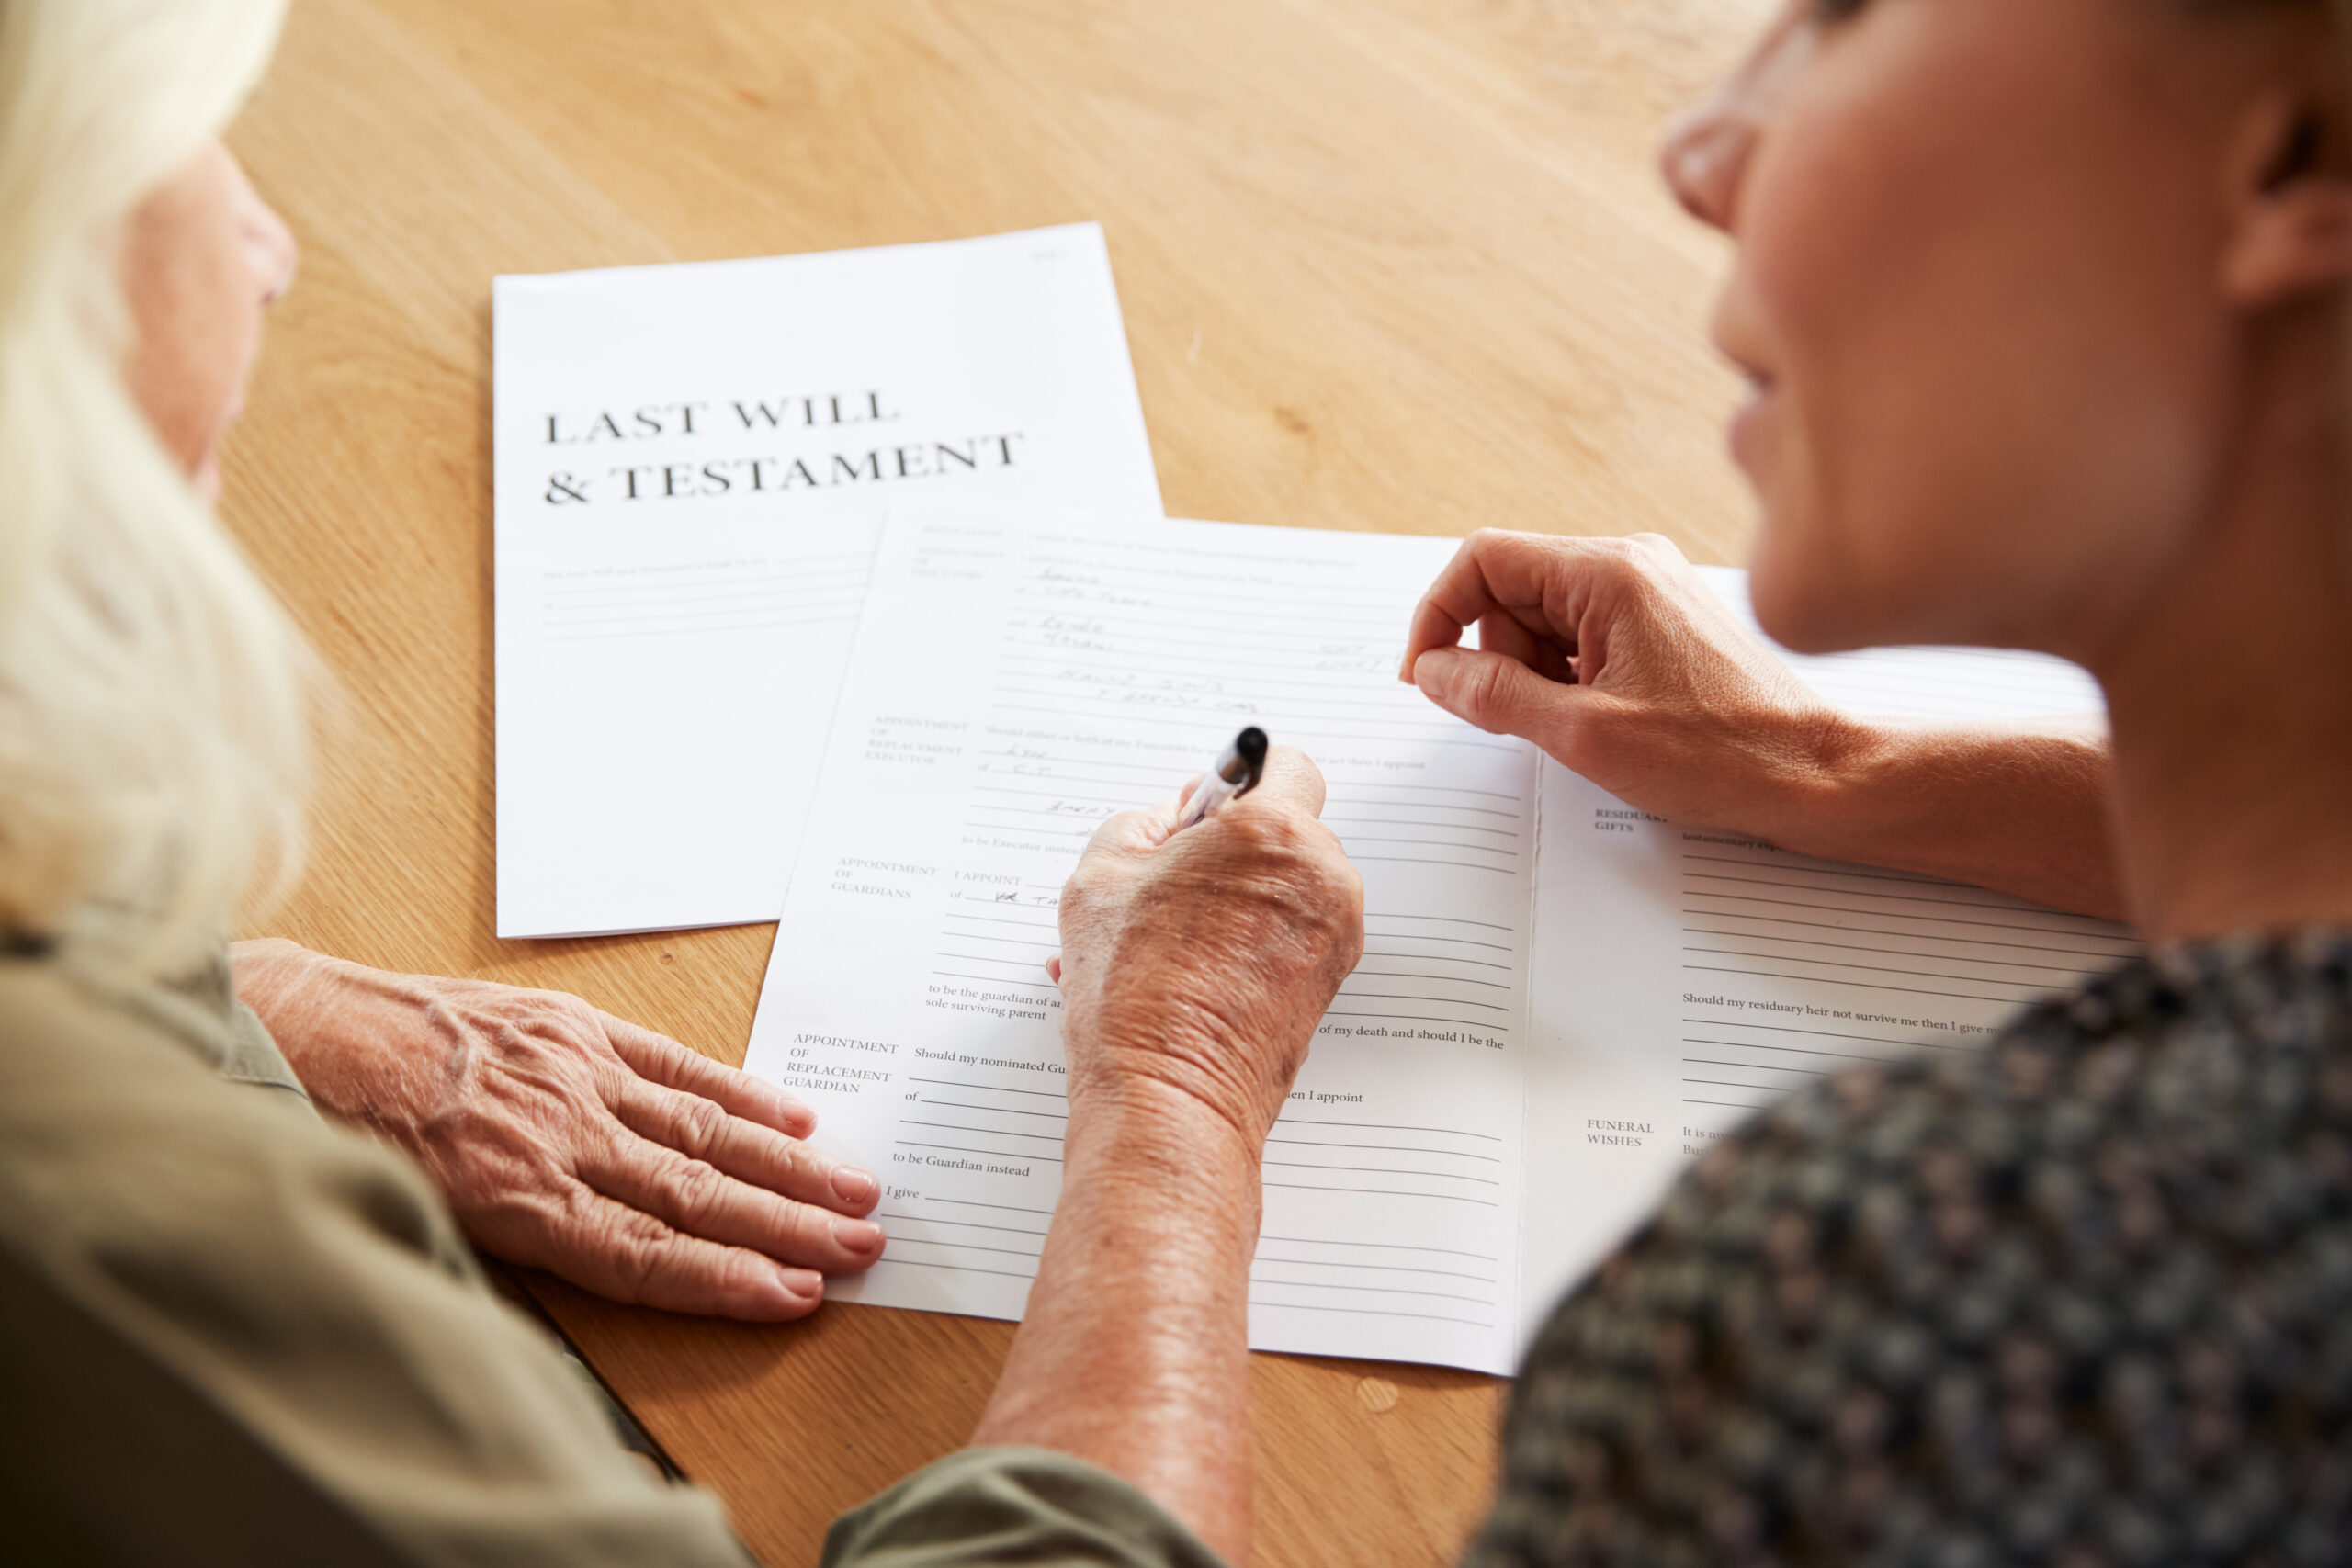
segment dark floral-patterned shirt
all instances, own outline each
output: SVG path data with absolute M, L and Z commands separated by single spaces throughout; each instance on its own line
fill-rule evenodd
M 1769 1111 L 1689 1173 L 1652 1223 L 1557 1313 L 1531 1350 L 1509 1419 L 1502 1498 L 1468 1560 L 1474 1568 L 1540 1563 L 1981 1565 L 2331 1564 L 2352 1558 L 2352 937 L 2317 934 L 2199 945 L 2149 958 L 2027 1015 L 1980 1058 L 1856 1072 Z

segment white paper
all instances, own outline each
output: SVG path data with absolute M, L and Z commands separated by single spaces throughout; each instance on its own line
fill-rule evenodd
M 827 1147 L 880 1174 L 890 1250 L 871 1274 L 836 1286 L 837 1298 L 1017 1318 L 1058 1192 L 1062 1066 L 1057 991 L 1046 976 L 1060 887 L 1093 826 L 1114 810 L 1167 798 L 1248 723 L 1314 752 L 1330 784 L 1326 818 L 1346 841 L 1367 885 L 1367 956 L 1335 1004 L 1267 1153 L 1264 1240 L 1251 1278 L 1252 1343 L 1262 1348 L 1425 1359 L 1500 1370 L 1516 1299 L 1517 1069 L 1533 842 L 1535 753 L 1451 720 L 1394 678 L 1407 611 L 1453 549 L 1453 542 L 1171 522 L 910 510 L 893 513 L 747 1062 L 817 1106 Z
M 1802 1073 L 1778 1069 L 1762 1008 L 1689 1045 L 1679 998 L 1687 966 L 1709 966 L 1709 985 L 1792 1008 L 1851 990 L 1846 942 L 1905 945 L 1900 965 L 1943 968 L 1951 946 L 1885 933 L 1947 931 L 1932 919 L 1872 916 L 1887 897 L 1968 902 L 1967 918 L 2107 931 L 1937 883 L 1861 884 L 1719 833 L 1686 839 L 1616 804 L 1521 744 L 1464 727 L 1394 680 L 1410 608 L 1456 547 L 1453 541 L 930 505 L 893 511 L 746 1063 L 817 1107 L 826 1146 L 881 1175 L 889 1252 L 869 1275 L 836 1285 L 839 1299 L 1017 1318 L 1058 1195 L 1063 1068 L 1057 990 L 1046 977 L 1060 887 L 1091 829 L 1110 811 L 1168 797 L 1245 723 L 1310 750 L 1331 784 L 1326 815 L 1366 879 L 1367 957 L 1336 1000 L 1266 1156 L 1266 1222 L 1251 1284 L 1251 1343 L 1260 1348 L 1437 1362 L 1504 1372 L 1557 1289 L 1603 1252 L 1682 1162 L 1685 1099 L 1724 1097 L 1702 1119 L 1713 1132 Z M 2034 690 L 2014 711 L 2082 706 L 2080 675 L 2046 660 L 1909 652 L 1825 661 L 1808 671 L 1826 689 L 1906 679 L 1918 690 L 1979 692 L 1995 665 Z M 1985 995 L 2023 998 L 2028 951 L 1970 966 Z M 1775 953 L 1800 979 L 1713 974 L 1752 958 L 1682 952 L 1696 944 Z M 1871 1052 L 1904 1049 L 1933 1031 L 1885 1028 Z M 1736 900 L 1783 894 L 1830 911 L 1784 910 Z M 1989 1021 L 2009 1003 L 1968 999 L 1965 1018 Z
M 1101 230 L 1085 224 L 976 240 L 783 258 L 498 278 L 494 292 L 499 933 L 546 936 L 767 920 L 780 908 L 884 513 L 893 498 L 929 490 L 1025 503 L 1159 511 L 1157 483 Z

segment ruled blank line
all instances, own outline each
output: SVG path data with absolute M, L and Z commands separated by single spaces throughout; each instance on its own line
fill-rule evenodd
M 1752 1066 L 1758 1070 L 1795 1073 L 1819 1077 L 1838 1076 L 1834 1070 L 1809 1069 L 1764 1064 L 1758 1064 L 1686 1057 L 1682 1058 L 1684 1065 L 1713 1066 L 1735 1069 Z
M 1253 1294 L 1249 1299 L 1250 1305 L 1260 1305 L 1283 1310 L 1314 1313 L 1340 1313 L 1349 1314 L 1409 1318 L 1454 1324 L 1490 1330 L 1493 1326 L 1490 1323 L 1445 1314 L 1339 1307 L 1264 1300 Z
M 1679 1021 L 1686 1024 L 1715 1028 L 1731 1028 L 1766 1032 L 1797 1033 L 1807 1037 L 1836 1039 L 1907 1048 L 1921 1043 L 1917 1041 L 1871 1036 L 1858 1036 L 1838 1031 L 1801 1028 L 1792 1025 L 1769 1025 L 1745 1022 L 1733 1020 L 1703 1020 L 1686 1017 Z
M 1278 1125 L 1311 1125 L 1341 1127 L 1384 1131 L 1403 1131 L 1466 1137 L 1497 1144 L 1505 1142 L 1500 1136 L 1479 1134 L 1464 1130 L 1407 1125 L 1363 1123 L 1357 1122 L 1303 1118 L 1284 1115 L 1278 1118 Z
M 1487 988 L 1509 990 L 1515 988 L 1510 984 L 1469 977 L 1450 976 L 1404 972 L 1368 970 L 1359 967 L 1355 975 L 1398 978 L 1418 978 L 1434 982 L 1478 986 Z M 1454 960 L 1458 962 L 1469 963 L 1476 961 Z
M 946 1108 L 967 1109 L 989 1113 L 1004 1114 L 1015 1114 L 1065 1121 L 1069 1120 L 1067 1113 L 1056 1112 L 1040 1112 L 1032 1111 L 965 1104 L 961 1102 L 942 1101 L 924 1100 L 919 1103 Z
M 1030 1095 L 1063 1100 L 1067 1097 L 1060 1091 L 1038 1091 L 1023 1089 L 1004 1088 L 965 1080 L 944 1080 L 909 1076 L 906 1081 L 941 1085 L 961 1089 L 978 1089 L 992 1092 Z M 1042 1213 L 1051 1211 L 1037 1211 Z
M 1080 795 L 1068 791 L 1017 789 L 1007 786 L 975 784 L 974 789 L 979 793 L 1007 794 L 1054 799 L 1082 799 L 1091 804 L 1101 804 L 1115 807 L 1129 804 L 1125 800 Z
M 1433 1005 L 1465 1006 L 1509 1014 L 1513 1010 L 1505 1005 L 1480 1002 L 1463 998 L 1435 998 L 1408 994 L 1384 993 L 1347 989 L 1344 985 L 1339 995 L 1357 999 L 1380 999 L 1421 1002 Z
M 1383 940 L 1396 940 L 1454 945 L 1470 945 L 1483 950 L 1498 952 L 1515 955 L 1516 950 L 1510 945 L 1469 939 L 1429 936 L 1413 933 L 1393 932 L 1367 932 L 1368 937 Z
M 1280 1138 L 1269 1136 L 1267 1143 L 1299 1145 L 1376 1150 L 1380 1152 L 1415 1152 L 1448 1157 L 1468 1158 L 1494 1164 L 1502 1163 L 1499 1157 L 1417 1145 L 1385 1145 L 1317 1140 Z
M 1712 1045 L 1741 1051 L 1763 1051 L 1785 1054 L 1800 1054 L 1837 1060 L 1875 1065 L 1883 1065 L 1896 1059 L 1886 1055 L 1847 1053 L 1752 1043 L 1685 1037 L 1682 1042 L 1685 1045 Z M 1956 1044 L 1941 1044 L 1939 1048 L 1966 1051 L 1973 1047 Z M 1938 1044 L 1931 1041 L 1921 1044 Z
M 970 803 L 972 809 L 984 810 L 1066 820 L 1082 819 L 1090 814 L 1072 811 L 1058 811 L 1054 809 L 1001 805 L 976 801 Z M 1112 814 L 1122 807 L 1122 802 L 1081 802 L 1103 815 Z M 1058 796 L 1063 799 L 1074 798 L 1069 796 Z
M 1019 1249 L 989 1247 L 981 1244 L 958 1243 L 899 1233 L 892 1235 L 889 1240 L 893 1246 L 927 1245 L 954 1249 L 981 1251 L 987 1253 L 1036 1259 L 1041 1258 L 1041 1253 L 1032 1253 Z M 892 1254 L 900 1261 L 909 1261 L 901 1255 Z
M 1448 1179 L 1459 1179 L 1494 1187 L 1501 1185 L 1497 1179 L 1465 1175 L 1383 1167 L 1359 1167 L 1314 1162 L 1262 1160 L 1261 1164 L 1266 1167 L 1308 1170 L 1337 1171 Z
M 2010 912 L 2039 919 L 2055 913 L 2036 908 L 2013 908 L 2011 905 L 1964 899 L 1927 897 L 1918 896 L 1855 891 L 1850 897 L 1882 901 L 1921 905 L 1937 908 L 1963 908 L 1995 912 Z M 1727 882 L 1747 886 L 1761 886 L 1782 891 L 1805 891 L 1833 894 L 1840 891 L 1777 878 L 1732 876 L 1721 874 L 1686 872 L 1682 874 L 1689 880 Z M 2053 926 L 2046 928 L 2052 934 L 2093 935 L 2073 927 Z M 2012 925 L 2004 929 L 2022 929 Z
M 2041 970 L 2079 977 L 2089 977 L 2107 973 L 2107 966 L 2089 968 L 2038 964 L 2014 959 L 1977 959 L 1973 956 L 1939 952 L 1826 942 L 1810 938 L 1779 938 L 1765 932 L 1713 931 L 1684 927 L 1684 935 L 1714 935 L 1729 939 L 1774 941 L 1807 948 L 1858 952 L 1889 957 L 1917 958 L 1932 962 L 1973 962 L 1995 967 Z M 2030 944 L 1980 944 L 2015 946 L 2036 952 Z M 1743 953 L 1740 956 L 1768 956 Z M 1917 939 L 1967 941 L 1971 939 Z M 1951 978 L 1974 978 L 1974 976 L 1944 976 Z M 1852 933 L 1853 927 L 1838 928 Z M 1885 933 L 1894 937 L 1909 933 Z
M 980 1229 L 1043 1238 L 1049 1233 L 1017 1227 L 989 1225 L 980 1223 L 944 1218 L 883 1212 L 876 1212 L 872 1217 L 876 1219 Z
M 1323 819 L 1328 822 L 1337 819 L 1330 813 L 1331 805 L 1352 810 L 1363 807 L 1422 811 L 1439 810 L 1476 813 L 1516 820 L 1522 818 L 1523 812 L 1485 807 L 1449 806 L 1439 803 L 1417 802 L 1385 802 L 1359 799 L 1350 792 L 1337 791 L 1328 805 Z M 1461 830 L 1498 833 L 1514 838 L 1521 836 L 1514 830 L 1462 824 L 1442 824 L 1455 827 Z M 1418 824 L 1422 818 L 1350 818 L 1345 819 L 1402 825 Z
M 1460 1279 L 1491 1285 L 1498 1283 L 1497 1278 L 1453 1270 L 1427 1269 L 1385 1263 L 1341 1263 L 1313 1259 L 1293 1258 L 1268 1255 L 1261 1252 L 1256 1258 L 1257 1262 L 1268 1262 L 1305 1267 L 1340 1269 L 1355 1270 L 1435 1275 L 1441 1277 Z
M 2005 942 L 1989 939 L 1970 939 L 1939 933 L 1931 936 L 1923 933 L 1889 931 L 1883 934 L 1947 943 L 2017 949 L 2047 953 L 2064 953 L 2083 958 L 2121 960 L 2123 953 L 2101 953 L 2032 942 Z M 1779 927 L 1792 927 L 1854 933 L 1858 929 L 1850 924 L 1801 920 L 1782 916 L 1746 915 L 1736 911 L 1701 910 L 1685 908 L 1679 912 L 1686 917 L 1747 919 Z M 1754 935 L 1758 933 L 1714 931 L 1685 927 L 1686 934 L 1712 934 L 1732 936 Z M 2042 935 L 2066 933 L 2030 933 Z
M 921 1126 L 936 1130 L 963 1131 L 983 1135 L 1014 1136 L 1039 1141 L 1062 1142 L 1061 1134 L 1033 1134 L 1006 1130 L 979 1128 L 957 1124 L 939 1123 L 901 1117 L 899 1123 L 902 1126 Z
M 876 1267 L 899 1266 L 939 1269 L 964 1273 L 981 1274 L 1016 1279 L 1035 1282 L 1035 1272 L 1019 1273 L 999 1269 L 989 1269 L 957 1264 L 931 1262 L 887 1255 Z
M 1459 1257 L 1494 1264 L 1499 1260 L 1494 1256 L 1447 1248 L 1420 1247 L 1406 1244 L 1333 1240 L 1329 1239 L 1264 1235 L 1261 1241 L 1274 1241 L 1287 1244 L 1340 1247 L 1361 1249 L 1387 1250 L 1402 1250 L 1452 1257 Z
M 1300 1183 L 1266 1181 L 1264 1186 L 1292 1190 L 1315 1190 L 1368 1196 L 1395 1196 L 1470 1203 L 1489 1208 L 1499 1207 L 1496 1202 L 1464 1196 L 1392 1190 L 1367 1189 L 1350 1187 L 1331 1187 Z
M 1510 964 L 1490 961 L 1456 957 L 1449 955 L 1396 952 L 1368 947 L 1363 955 L 1364 960 L 1378 958 L 1421 962 L 1442 962 L 1483 967 L 1508 973 L 1513 966 Z
M 1515 936 L 1519 928 L 1490 922 L 1461 918 L 1418 914 L 1374 912 L 1367 914 L 1366 919 L 1407 919 L 1476 927 Z
M 1509 857 L 1515 865 L 1519 852 L 1516 847 L 1498 847 L 1459 843 L 1414 838 L 1373 837 L 1348 830 L 1340 834 L 1352 859 L 1374 858 L 1356 852 L 1355 846 L 1372 844 L 1407 848 L 1438 849 L 1464 853 L 1487 853 Z M 1434 863 L 1450 864 L 1467 864 L 1472 863 L 1441 861 Z
M 1254 1269 L 1250 1276 L 1252 1283 L 1318 1291 L 1333 1291 L 1361 1293 L 1401 1294 L 1431 1299 L 1453 1301 L 1491 1307 L 1498 1303 L 1491 1298 L 1463 1294 L 1455 1292 L 1378 1286 L 1351 1286 L 1266 1278 L 1256 1275 Z
M 1737 950 L 1716 950 L 1685 946 L 1680 951 L 1702 955 L 1743 957 L 1764 962 L 1804 962 L 1826 967 L 1836 967 L 1869 973 L 1900 975 L 1918 978 L 1937 978 L 1971 983 L 1986 983 L 2031 987 L 2041 982 L 2004 977 L 1958 975 L 1910 966 L 1895 967 L 1862 964 L 1848 961 L 1809 958 L 1801 953 L 1769 953 Z M 2053 969 L 2053 972 L 2088 978 L 2101 972 Z M 2050 968 L 2053 966 L 2018 964 L 2007 966 L 2024 968 Z M 1988 966 L 1995 966 L 1992 961 L 1985 961 Z

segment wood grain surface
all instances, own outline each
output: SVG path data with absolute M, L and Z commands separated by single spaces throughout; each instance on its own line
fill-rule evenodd
M 1570 533 L 1665 532 L 1701 560 L 1736 559 L 1750 512 L 1718 434 L 1736 388 L 1705 345 L 1704 321 L 1724 255 L 1657 187 L 1653 146 L 1666 117 L 1728 62 L 1773 0 L 298 0 L 277 67 L 231 139 L 306 250 L 231 455 L 223 514 L 294 610 L 335 677 L 308 882 L 266 929 L 367 964 L 563 988 L 740 1063 L 773 927 L 536 943 L 493 937 L 489 298 L 492 275 L 934 240 L 1088 219 L 1105 225 L 1165 498 L 1175 515 L 1446 535 L 1488 525 Z M 1004 1357 L 1010 1325 L 922 1314 L 829 1306 L 806 1325 L 759 1330 L 616 1307 L 533 1278 L 540 1300 L 686 1472 L 724 1495 L 745 1539 L 769 1564 L 809 1562 L 833 1514 L 963 1441 Z M 1255 1364 L 1262 1561 L 1278 1568 L 1451 1561 L 1490 1490 L 1498 1384 L 1434 1369 L 1260 1357 Z

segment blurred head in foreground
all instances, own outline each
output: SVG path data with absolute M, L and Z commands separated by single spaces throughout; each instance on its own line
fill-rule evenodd
M 293 244 L 217 140 L 273 51 L 282 0 L 0 0 L 0 930 L 14 945 L 51 946 L 76 964 L 129 977 L 175 976 L 203 962 L 257 865 L 291 865 L 302 783 L 304 660 L 299 639 L 211 516 L 217 444 L 240 409 L 265 307 L 291 279 Z

